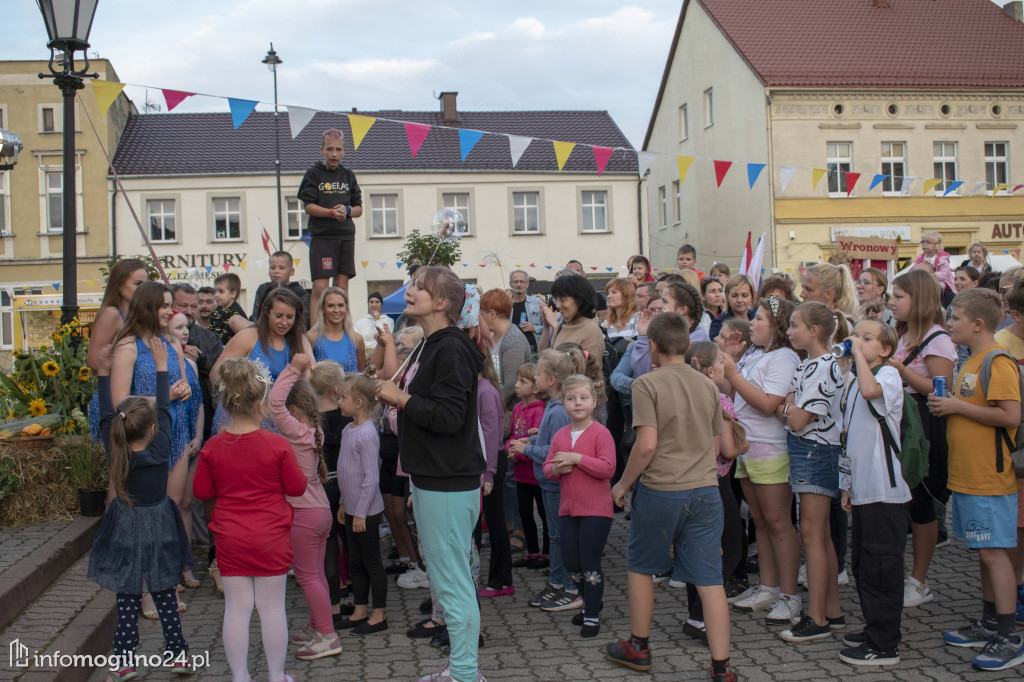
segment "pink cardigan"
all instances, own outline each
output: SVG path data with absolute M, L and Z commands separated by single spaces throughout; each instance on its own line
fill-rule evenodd
M 300 371 L 290 364 L 281 373 L 272 388 L 270 395 L 270 408 L 274 424 L 291 446 L 298 464 L 307 481 L 305 493 L 298 497 L 285 497 L 294 508 L 331 508 L 318 474 L 319 459 L 315 451 L 315 430 L 293 417 L 285 405 L 292 387 L 301 376 Z
M 552 440 L 547 459 L 543 466 L 543 472 L 550 480 L 560 480 L 560 497 L 559 516 L 584 516 L 613 517 L 613 506 L 609 482 L 615 471 L 616 459 L 615 443 L 608 429 L 595 421 L 578 436 L 575 446 L 572 445 L 571 424 L 560 429 Z M 559 452 L 574 452 L 582 455 L 582 461 L 569 473 L 561 476 L 553 471 L 552 459 Z

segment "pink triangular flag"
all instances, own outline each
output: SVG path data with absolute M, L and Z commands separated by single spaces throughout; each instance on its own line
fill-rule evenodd
M 412 157 L 415 158 L 431 128 L 430 125 L 406 122 L 402 125 L 404 125 L 406 131 Z
M 194 93 L 167 89 L 162 89 L 162 93 L 165 99 L 167 107 L 167 111 L 171 111 L 186 98 L 196 93 Z
M 592 146 L 595 162 L 599 176 L 601 176 L 613 152 L 613 148 L 608 147 Z

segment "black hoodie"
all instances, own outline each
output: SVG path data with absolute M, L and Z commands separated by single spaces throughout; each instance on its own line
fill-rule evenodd
M 483 355 L 464 331 L 456 327 L 446 327 L 431 334 L 425 341 L 422 348 L 414 350 L 411 363 L 405 374 L 410 399 L 398 413 L 401 467 L 417 488 L 443 492 L 461 492 L 479 488 L 482 474 L 486 469 L 478 431 L 477 402 L 478 375 L 483 369 Z
M 320 162 L 311 167 L 304 175 L 298 193 L 298 198 L 305 204 L 315 204 L 325 208 L 331 208 L 339 204 L 353 207 L 362 205 L 362 195 L 354 173 L 340 164 L 332 171 L 324 163 Z M 350 241 L 355 239 L 355 225 L 351 218 L 343 222 L 330 218 L 322 218 L 309 216 L 308 227 L 312 237 L 337 239 Z

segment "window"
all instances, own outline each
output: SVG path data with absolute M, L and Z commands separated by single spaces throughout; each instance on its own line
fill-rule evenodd
M 1001 184 L 1007 184 L 1009 176 L 1008 151 L 1009 143 L 1005 142 L 985 142 L 984 149 L 986 173 L 986 180 L 990 187 Z
M 540 199 L 539 192 L 513 192 L 513 234 L 541 234 L 540 215 Z
M 674 199 L 674 213 L 675 223 L 677 224 L 681 222 L 681 182 L 677 180 L 672 183 Z
M 63 228 L 63 176 L 61 172 L 45 172 L 46 200 L 46 232 L 60 232 Z
M 241 225 L 240 198 L 233 198 L 213 198 L 214 240 L 241 240 Z
M 658 206 L 661 230 L 667 228 L 668 224 L 668 216 L 667 203 L 666 188 L 662 186 L 658 188 Z
M 285 238 L 294 240 L 302 237 L 304 209 L 302 202 L 298 198 L 294 197 L 287 197 L 285 209 L 286 213 L 286 229 Z
M 155 242 L 172 242 L 176 240 L 175 204 L 174 200 L 147 200 L 147 207 L 150 229 L 150 239 Z
M 679 107 L 679 137 L 680 141 L 688 140 L 688 116 L 687 105 L 685 104 Z
M 14 334 L 13 315 L 12 298 L 7 291 L 0 291 L 0 349 L 7 350 L 13 349 L 14 343 Z
M 457 192 L 453 193 L 442 193 L 442 209 L 453 209 L 459 211 L 465 219 L 467 234 L 472 232 L 470 216 L 470 194 L 467 192 Z
M 703 92 L 704 126 L 706 128 L 712 126 L 714 122 L 714 115 L 713 92 L 713 88 L 709 88 Z
M 950 184 L 957 179 L 957 142 L 933 142 L 933 159 L 934 173 L 933 177 L 942 180 L 935 189 L 936 194 L 943 194 Z
M 847 182 L 845 173 L 852 171 L 852 143 L 846 142 L 827 142 L 827 162 L 829 190 L 829 195 L 847 195 Z
M 903 179 L 906 174 L 906 142 L 883 142 L 881 156 L 882 160 L 881 173 L 889 176 L 882 181 L 883 193 L 899 193 L 902 188 Z
M 0 172 L 0 234 L 8 234 L 9 230 L 6 217 L 8 201 L 6 185 L 7 183 L 7 172 Z M 0 123 L 1 128 L 3 123 Z
M 581 195 L 582 201 L 582 233 L 599 233 L 608 232 L 608 218 L 607 213 L 608 195 L 606 191 L 583 191 Z
M 398 194 L 376 194 L 371 196 L 371 237 L 399 237 L 398 216 Z
M 55 112 L 53 107 L 43 107 L 41 110 L 41 132 L 56 132 L 55 117 Z

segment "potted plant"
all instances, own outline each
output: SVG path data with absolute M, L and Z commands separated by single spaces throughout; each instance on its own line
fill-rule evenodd
M 108 465 L 102 448 L 86 434 L 67 435 L 61 439 L 60 448 L 66 460 L 69 479 L 76 486 L 80 510 L 83 516 L 102 516 L 104 512 L 108 478 Z

